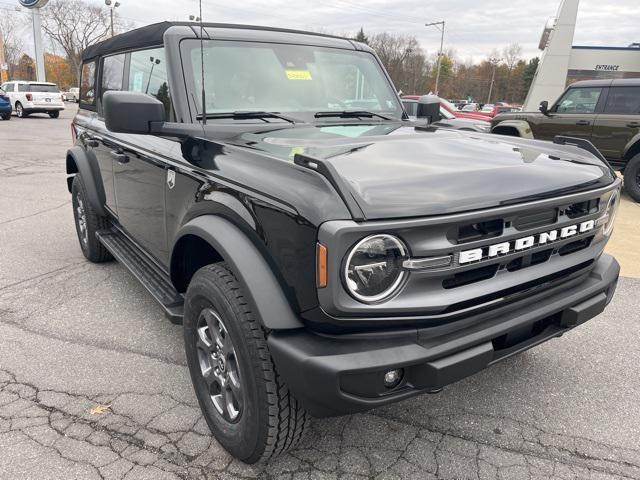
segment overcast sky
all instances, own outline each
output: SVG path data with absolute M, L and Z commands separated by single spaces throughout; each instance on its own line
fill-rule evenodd
M 384 31 L 415 35 L 429 55 L 437 51 L 440 38 L 438 30 L 424 27 L 427 22 L 443 20 L 447 22 L 445 48 L 453 48 L 461 59 L 480 60 L 495 48 L 500 49 L 513 41 L 522 45 L 525 58 L 539 54 L 537 47 L 545 21 L 556 14 L 560 0 L 369 0 L 274 0 L 264 1 L 252 0 L 228 1 L 203 0 L 204 21 L 238 23 L 285 27 L 339 34 L 353 34 L 362 26 L 367 34 Z M 574 45 L 626 46 L 633 42 L 640 42 L 640 5 L 638 0 L 581 0 Z M 164 20 L 187 20 L 189 15 L 197 13 L 198 0 L 118 0 L 121 4 L 117 11 L 120 15 L 138 26 Z M 100 5 L 104 0 L 89 0 Z M 13 0 L 0 0 L 5 5 Z

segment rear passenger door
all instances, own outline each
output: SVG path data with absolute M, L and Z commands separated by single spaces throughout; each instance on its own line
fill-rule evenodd
M 604 99 L 602 87 L 579 87 L 568 89 L 565 93 L 552 108 L 548 116 L 542 119 L 537 129 L 535 138 L 545 140 L 551 140 L 558 135 L 574 137 L 590 140 L 596 116 Z
M 592 137 L 593 143 L 608 160 L 614 163 L 622 163 L 625 148 L 634 137 L 640 134 L 640 86 L 612 86 L 609 91 L 603 113 L 597 116 Z

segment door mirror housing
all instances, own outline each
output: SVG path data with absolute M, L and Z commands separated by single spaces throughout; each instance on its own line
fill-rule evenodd
M 418 101 L 417 111 L 417 115 L 416 115 L 418 119 L 426 119 L 430 123 L 437 122 L 440 118 L 440 98 L 435 95 L 425 95 L 420 97 Z
M 549 112 L 549 105 L 547 100 L 540 102 L 539 111 L 544 114 L 547 115 Z
M 165 123 L 166 119 L 165 107 L 163 103 L 151 96 L 143 93 L 122 91 L 107 91 L 103 97 L 103 109 L 105 121 L 107 129 L 115 133 L 142 134 L 149 134 L 153 132 L 153 126 L 161 125 Z

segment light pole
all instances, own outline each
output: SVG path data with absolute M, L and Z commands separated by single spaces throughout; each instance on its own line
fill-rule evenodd
M 114 34 L 114 9 L 119 7 L 120 3 L 117 1 L 114 3 L 110 0 L 105 0 L 105 5 L 109 7 L 110 9 L 110 25 L 111 35 L 113 38 Z
M 441 62 L 443 54 L 443 44 L 445 29 L 445 20 L 442 21 L 429 23 L 425 24 L 426 27 L 433 26 L 437 27 L 441 32 L 441 36 L 440 49 L 438 54 L 437 71 L 435 86 L 435 94 L 438 95 L 439 86 L 439 82 L 441 67 Z
M 151 68 L 149 76 L 148 82 L 145 93 L 148 94 L 153 73 L 155 66 L 160 64 L 161 60 L 157 58 L 151 57 L 150 56 L 150 61 L 152 65 Z
M 493 57 L 495 58 L 489 58 L 489 63 L 494 66 L 493 67 L 492 76 L 487 101 L 486 103 L 489 104 L 491 103 L 491 98 L 494 84 L 496 71 L 497 67 L 502 60 L 502 59 Z

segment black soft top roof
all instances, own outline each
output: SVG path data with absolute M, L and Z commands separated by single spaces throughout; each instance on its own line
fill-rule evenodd
M 170 27 L 177 26 L 184 26 L 192 28 L 196 36 L 199 36 L 200 24 L 192 22 L 170 22 L 166 21 L 143 27 L 120 34 L 102 42 L 88 47 L 83 53 L 83 61 L 89 60 L 93 58 L 127 50 L 138 49 L 160 45 L 163 43 L 163 38 L 164 34 Z M 327 38 L 345 40 L 345 38 L 312 32 L 259 26 L 215 23 L 204 23 L 203 28 L 222 28 L 243 30 L 259 30 L 272 32 L 295 33 L 310 35 Z

